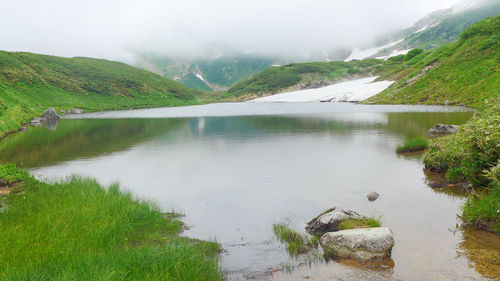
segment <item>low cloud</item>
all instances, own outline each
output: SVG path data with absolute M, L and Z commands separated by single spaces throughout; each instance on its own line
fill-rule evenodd
M 434 10 L 449 7 L 457 2 L 456 0 L 422 0 L 418 1 L 384 0 L 375 1 L 371 0 L 311 0 L 307 1 L 285 0 L 254 0 L 250 1 L 224 0 L 196 0 L 174 1 L 147 0 L 137 1 L 126 0 L 116 1 L 89 0 L 83 1 L 47 0 L 2 0 L 0 4 L 0 49 L 12 51 L 27 51 L 64 56 L 86 56 L 127 60 L 137 52 L 174 56 L 214 56 L 228 50 L 239 52 L 253 52 L 258 54 L 299 56 L 334 48 L 358 46 L 374 40 L 377 35 L 409 26 L 421 17 Z

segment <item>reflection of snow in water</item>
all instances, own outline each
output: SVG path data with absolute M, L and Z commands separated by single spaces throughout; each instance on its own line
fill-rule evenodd
M 343 82 L 322 88 L 302 90 L 273 95 L 252 100 L 251 102 L 312 102 L 317 101 L 340 102 L 346 102 L 361 101 L 366 99 L 379 93 L 388 87 L 394 82 L 390 81 L 386 81 L 372 82 L 378 77 L 370 77 L 366 78 Z
M 397 41 L 388 43 L 388 44 L 378 47 L 371 48 L 363 50 L 356 48 L 353 49 L 349 57 L 344 60 L 344 62 L 348 62 L 354 60 L 361 60 L 372 56 L 376 54 L 380 51 L 384 49 L 389 48 L 396 45 L 404 40 L 405 39 L 402 39 Z

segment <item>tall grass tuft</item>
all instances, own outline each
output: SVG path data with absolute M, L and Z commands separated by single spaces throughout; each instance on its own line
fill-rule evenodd
M 150 202 L 137 200 L 129 193 L 121 191 L 116 183 L 105 189 L 94 180 L 72 176 L 68 180 L 53 184 L 47 184 L 36 181 L 28 183 L 23 194 L 9 195 L 6 200 L 7 207 L 0 215 L 0 280 L 165 280 L 222 280 L 223 278 L 218 262 L 219 247 L 217 243 L 194 240 L 177 236 L 182 230 L 182 222 L 176 218 L 164 216 L 156 205 Z
M 418 138 L 411 139 L 407 141 L 402 145 L 398 146 L 396 150 L 397 153 L 408 153 L 417 152 L 425 150 L 428 146 L 427 140 L 422 137 L 416 137 Z
M 292 229 L 285 224 L 281 223 L 273 224 L 273 229 L 276 236 L 279 240 L 286 243 L 286 249 L 292 256 L 296 256 L 300 254 L 303 254 L 314 248 L 315 250 L 318 246 L 318 237 L 314 236 L 310 236 L 301 234 Z

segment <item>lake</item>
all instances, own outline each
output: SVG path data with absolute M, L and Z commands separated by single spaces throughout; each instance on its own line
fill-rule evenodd
M 418 136 L 425 136 L 428 129 L 436 123 L 464 124 L 473 114 L 461 107 L 427 106 L 401 106 L 359 105 L 347 103 L 231 103 L 169 108 L 93 113 L 67 116 L 49 128 L 39 126 L 9 137 L 0 143 L 0 160 L 14 162 L 42 179 L 53 180 L 75 174 L 92 177 L 105 184 L 118 181 L 122 187 L 140 198 L 155 200 L 165 211 L 173 210 L 185 214 L 184 220 L 188 227 L 184 236 L 218 241 L 224 249 L 221 263 L 230 280 L 319 280 L 460 280 L 482 280 L 499 269 L 500 241 L 494 234 L 460 228 L 460 207 L 465 200 L 464 195 L 451 188 L 433 189 L 429 187 L 423 169 L 422 156 L 401 156 L 394 153 L 397 146 L 406 140 Z M 391 228 L 395 236 L 395 246 L 392 252 L 393 265 L 374 269 L 346 262 L 326 261 L 308 256 L 291 257 L 273 234 L 272 225 L 276 222 L 285 222 L 298 231 L 304 232 L 305 223 L 323 211 L 334 206 L 339 206 L 357 211 L 363 215 L 381 217 L 383 225 Z M 379 199 L 373 202 L 367 201 L 366 194 L 372 191 L 380 193 Z

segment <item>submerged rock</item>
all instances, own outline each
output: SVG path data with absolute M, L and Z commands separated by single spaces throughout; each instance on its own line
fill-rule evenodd
M 48 108 L 43 112 L 41 117 L 44 119 L 49 120 L 58 120 L 60 118 L 55 109 L 53 108 Z
M 389 258 L 394 244 L 393 232 L 388 227 L 374 227 L 376 228 L 353 229 L 343 230 L 335 232 L 329 232 L 323 235 L 320 240 L 320 245 L 326 253 L 332 253 L 334 257 L 352 259 L 362 262 L 377 260 L 381 260 L 385 258 Z
M 343 221 L 349 219 L 364 219 L 367 218 L 351 210 L 346 210 L 338 207 L 334 207 L 323 214 L 315 218 L 308 222 L 306 226 L 306 230 L 309 234 L 314 235 L 321 235 L 328 232 L 339 231 L 339 224 Z
M 367 199 L 371 202 L 375 201 L 377 198 L 378 200 L 379 194 L 376 192 L 371 192 L 367 194 Z
M 74 108 L 68 113 L 73 114 L 82 114 L 83 112 L 83 110 L 79 108 Z
M 429 129 L 428 134 L 432 136 L 435 136 L 449 134 L 454 134 L 458 132 L 458 126 L 454 125 L 447 125 L 441 124 L 437 124 L 435 125 Z

